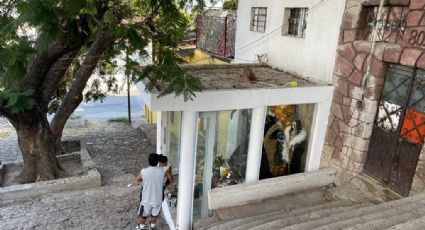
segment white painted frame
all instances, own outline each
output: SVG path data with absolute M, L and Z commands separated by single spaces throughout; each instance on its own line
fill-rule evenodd
M 207 134 L 205 154 L 204 159 L 205 157 L 205 162 L 203 176 L 204 180 L 203 189 L 202 207 L 201 214 L 201 218 L 209 215 L 209 211 L 208 206 L 208 198 L 207 196 L 209 188 L 211 188 L 212 180 L 213 163 L 214 157 L 214 146 L 216 141 L 215 139 L 217 118 L 217 114 L 213 112 L 214 113 L 204 113 L 203 115 L 204 119 L 208 120 L 207 123 Z M 197 137 L 199 134 L 199 128 L 198 126 Z
M 156 138 L 156 153 L 159 154 L 167 154 L 167 151 L 164 151 L 163 146 L 164 140 L 163 136 L 164 137 L 163 133 L 165 133 L 164 130 L 164 120 L 162 114 L 165 114 L 165 112 L 158 111 L 160 112 L 156 112 L 157 119 L 156 123 L 157 127 Z
M 183 111 L 181 129 L 180 163 L 185 162 L 193 162 L 185 165 L 181 164 L 179 166 L 180 175 L 182 179 L 179 183 L 179 196 L 177 220 L 177 229 L 191 229 L 193 206 L 193 192 L 196 157 L 197 125 L 196 120 L 199 112 L 245 109 L 253 109 L 253 114 L 250 133 L 250 139 L 248 152 L 246 182 L 258 180 L 259 169 L 261 162 L 261 150 L 263 138 L 265 115 L 268 106 L 281 105 L 316 104 L 306 160 L 305 172 L 318 170 L 320 166 L 320 161 L 323 147 L 330 108 L 333 95 L 334 87 L 329 85 L 291 88 L 251 89 L 223 90 L 215 90 L 198 92 L 194 100 L 184 101 L 183 97 L 177 97 L 173 95 L 167 95 L 160 98 L 158 91 L 148 92 L 144 84 L 139 82 L 137 86 L 146 105 L 153 111 Z
M 259 108 L 254 108 L 252 112 L 251 121 L 250 133 L 248 149 L 247 158 L 247 163 L 245 177 L 245 182 L 249 182 L 258 181 L 260 172 L 262 152 L 264 133 L 264 129 L 266 117 L 267 107 L 263 107 Z
M 192 228 L 193 212 L 193 202 L 195 173 L 196 155 L 197 131 L 197 122 L 198 112 L 183 111 L 182 116 L 182 122 L 180 151 L 179 176 L 178 203 L 177 201 L 177 224 L 176 229 L 189 230 Z M 186 164 L 182 164 L 182 162 L 186 162 Z
M 316 104 L 312 127 L 310 134 L 313 138 L 309 138 L 309 146 L 306 161 L 305 171 L 313 171 L 319 169 L 321 156 L 323 148 L 331 102 L 333 95 L 334 87 L 329 85 L 289 88 L 253 89 L 213 90 L 198 92 L 193 100 L 184 101 L 183 97 L 177 97 L 173 95 L 167 95 L 159 98 L 159 93 L 155 91 L 151 92 L 145 91 L 146 87 L 143 83 L 139 82 L 137 86 L 146 105 L 153 111 L 189 111 L 193 112 L 208 111 L 234 110 L 239 109 L 262 109 L 261 114 L 268 106 L 281 105 Z M 248 177 L 248 181 L 255 180 L 254 174 L 250 173 Z M 250 142 L 250 146 L 255 146 L 256 152 L 258 151 L 258 145 Z M 258 125 L 257 131 L 251 130 L 253 133 L 257 132 L 262 133 Z M 254 150 L 247 149 L 252 155 Z M 248 156 L 248 161 L 255 161 Z M 252 162 L 251 167 L 254 167 Z
M 315 104 L 330 101 L 333 94 L 334 87 L 330 85 L 324 85 L 304 87 L 286 88 L 271 88 L 249 89 L 215 90 L 206 90 L 202 92 L 198 92 L 193 100 L 184 101 L 183 97 L 177 97 L 174 95 L 168 95 L 159 97 L 159 93 L 155 91 L 151 92 L 147 92 L 144 83 L 138 82 L 137 87 L 142 95 L 142 99 L 151 111 L 213 111 L 230 110 L 256 108 L 260 108 L 265 106 L 284 105 L 309 104 Z

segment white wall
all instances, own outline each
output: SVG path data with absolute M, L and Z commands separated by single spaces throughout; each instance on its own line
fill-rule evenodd
M 330 83 L 334 64 L 340 26 L 345 5 L 345 0 L 241 0 L 239 4 L 237 15 L 236 47 L 235 62 L 245 62 L 254 61 L 257 54 L 267 54 L 269 64 L 280 69 L 297 74 L 303 77 L 318 81 Z M 283 14 L 286 7 L 304 7 L 309 8 L 307 22 L 307 26 L 304 38 L 299 38 L 282 35 Z M 250 27 L 251 7 L 267 7 L 267 21 L 265 33 L 256 32 L 250 31 Z M 253 42 L 255 42 L 244 49 L 243 47 Z

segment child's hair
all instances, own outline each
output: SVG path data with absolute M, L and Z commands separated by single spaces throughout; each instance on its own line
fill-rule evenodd
M 151 153 L 150 155 L 149 153 L 148 162 L 149 166 L 157 166 L 159 159 L 159 155 L 155 153 Z
M 167 156 L 161 155 L 159 155 L 159 157 L 158 162 L 161 163 L 165 164 L 168 163 L 168 159 Z

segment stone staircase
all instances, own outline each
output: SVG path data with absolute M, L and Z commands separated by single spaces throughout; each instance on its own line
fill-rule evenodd
M 307 230 L 314 229 L 321 230 L 344 229 L 363 229 L 367 230 L 378 229 L 391 229 L 395 230 L 414 229 L 425 229 L 425 194 L 422 194 L 410 197 L 378 204 L 375 204 L 369 201 L 355 201 L 331 199 L 326 199 L 317 195 L 320 199 L 316 199 L 310 196 L 303 200 L 303 195 L 299 193 L 296 197 L 290 198 L 286 197 L 280 205 L 278 199 L 245 206 L 236 207 L 229 210 L 217 210 L 216 217 L 195 223 L 194 229 L 201 230 L 243 230 L 250 229 L 254 230 L 275 229 Z M 263 208 L 267 206 L 273 206 L 273 210 Z

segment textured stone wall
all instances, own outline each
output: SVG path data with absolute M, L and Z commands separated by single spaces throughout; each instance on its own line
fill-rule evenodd
M 406 28 L 399 38 L 386 43 L 382 42 L 377 42 L 373 54 L 371 54 L 371 42 L 363 39 L 366 21 L 366 7 L 379 5 L 380 0 L 348 0 L 342 22 L 341 27 L 335 67 L 333 77 L 333 83 L 336 87 L 333 100 L 324 150 L 321 163 L 323 167 L 331 166 L 337 168 L 338 172 L 337 182 L 342 183 L 350 179 L 354 175 L 362 171 L 365 162 L 374 120 L 384 81 L 385 74 L 389 63 L 394 63 L 418 68 L 425 69 L 425 42 L 421 44 L 421 37 L 418 42 L 417 34 L 425 30 L 425 0 L 385 0 L 386 5 L 404 7 L 408 11 Z M 414 182 L 422 182 L 420 189 L 425 190 L 425 151 L 423 151 Z M 361 87 L 368 65 L 370 60 L 370 74 L 366 82 L 365 87 Z M 363 108 L 359 110 L 358 103 L 364 94 L 364 101 Z

